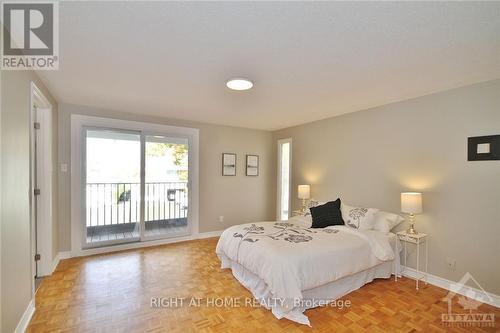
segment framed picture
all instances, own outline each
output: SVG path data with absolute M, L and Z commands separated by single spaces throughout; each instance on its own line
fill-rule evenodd
M 500 135 L 489 135 L 491 136 L 469 137 L 468 140 L 468 161 L 475 161 L 496 160 L 500 160 Z
M 246 175 L 249 176 L 258 176 L 259 174 L 259 156 L 257 155 L 246 155 Z
M 236 176 L 236 157 L 237 155 L 233 153 L 223 153 L 222 156 L 222 175 L 225 176 Z

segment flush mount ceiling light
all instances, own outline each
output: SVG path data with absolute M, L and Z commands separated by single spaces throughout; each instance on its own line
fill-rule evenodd
M 252 88 L 253 87 L 253 83 L 250 81 L 246 79 L 240 78 L 237 78 L 227 81 L 226 85 L 229 89 L 236 90 L 247 90 Z

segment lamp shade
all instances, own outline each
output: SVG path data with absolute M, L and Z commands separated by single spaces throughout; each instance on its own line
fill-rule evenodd
M 422 194 L 417 192 L 404 192 L 406 193 L 401 193 L 401 212 L 411 214 L 417 214 L 422 213 Z
M 309 199 L 310 197 L 310 185 L 299 185 L 298 188 L 298 198 L 301 199 Z

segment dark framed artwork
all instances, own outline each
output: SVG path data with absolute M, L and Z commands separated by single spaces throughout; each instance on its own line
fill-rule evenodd
M 237 155 L 234 153 L 223 153 L 222 156 L 222 175 L 225 176 L 236 176 L 236 163 Z
M 495 160 L 500 160 L 500 135 L 494 135 L 490 136 L 468 137 L 468 161 Z
M 246 155 L 246 175 L 249 176 L 258 176 L 259 174 L 259 156 L 257 155 Z

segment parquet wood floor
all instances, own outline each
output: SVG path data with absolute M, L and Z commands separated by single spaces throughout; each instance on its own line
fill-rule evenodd
M 175 297 L 226 298 L 233 297 L 241 299 L 251 298 L 251 294 L 234 278 L 229 270 L 221 270 L 219 261 L 214 252 L 217 238 L 213 238 L 108 254 L 63 260 L 52 276 L 44 279 L 36 295 L 36 311 L 26 332 L 127 332 L 328 332 L 498 332 L 500 327 L 500 309 L 481 304 L 479 311 L 483 313 L 495 313 L 495 327 L 480 328 L 446 327 L 441 324 L 441 314 L 447 312 L 447 304 L 440 300 L 447 294 L 445 290 L 429 285 L 416 292 L 413 280 L 404 278 L 396 283 L 393 279 L 375 281 L 343 297 L 352 303 L 350 308 L 338 309 L 330 307 L 311 309 L 306 312 L 310 319 L 312 328 L 294 323 L 285 319 L 277 320 L 267 309 L 248 307 L 218 307 L 208 306 L 203 301 L 201 307 L 188 306 L 160 308 L 151 307 L 151 297 Z M 462 309 L 455 300 L 453 311 Z

